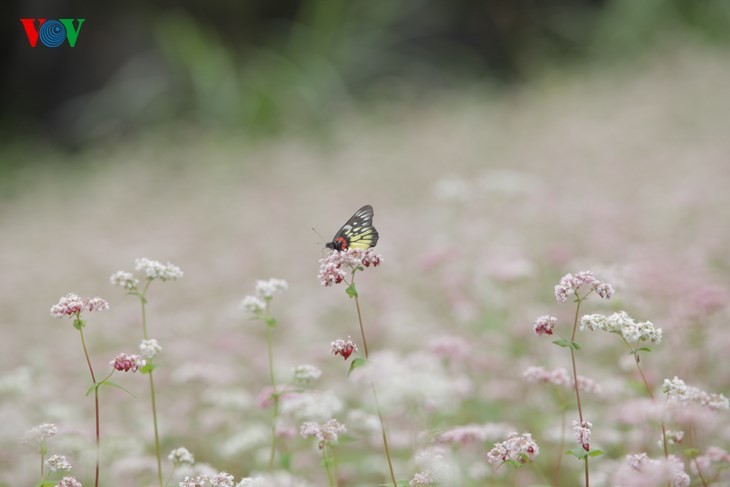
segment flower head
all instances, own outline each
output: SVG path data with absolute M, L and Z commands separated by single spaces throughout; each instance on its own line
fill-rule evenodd
M 184 447 L 180 447 L 173 450 L 169 453 L 168 458 L 175 466 L 188 465 L 194 465 L 195 461 L 193 454 Z
M 234 487 L 234 482 L 235 480 L 233 476 L 225 472 L 221 472 L 213 475 L 205 474 L 192 477 L 187 476 L 179 483 L 179 487 Z
M 156 339 L 148 339 L 146 340 L 142 340 L 139 346 L 140 353 L 141 357 L 148 360 L 153 358 L 163 349 L 158 343 Z
M 618 468 L 611 484 L 623 487 L 641 487 L 649 485 L 664 485 L 668 483 L 673 487 L 686 487 L 690 485 L 690 477 L 684 472 L 684 463 L 672 454 L 666 459 L 655 460 L 650 458 L 644 453 L 626 456 L 624 463 Z
M 23 443 L 28 443 L 33 442 L 39 445 L 43 443 L 47 439 L 56 435 L 58 431 L 57 425 L 50 423 L 43 423 L 34 427 L 26 432 L 23 438 Z
M 293 369 L 293 373 L 295 382 L 299 384 L 309 384 L 317 380 L 322 375 L 322 371 L 318 368 L 312 365 L 303 364 L 298 366 Z
M 145 366 L 146 362 L 145 360 L 141 359 L 139 355 L 128 355 L 124 353 L 120 353 L 114 360 L 110 362 L 114 369 L 118 371 L 125 372 L 131 371 L 132 372 L 137 372 L 140 368 Z
M 365 249 L 348 248 L 347 250 L 341 251 L 334 250 L 327 256 L 320 260 L 320 267 L 318 278 L 323 286 L 330 286 L 343 282 L 349 273 L 351 274 L 358 270 L 363 270 L 370 267 L 378 267 L 382 261 L 382 257 L 374 252 L 373 248 Z
M 662 391 L 666 396 L 668 402 L 679 405 L 696 404 L 714 411 L 721 409 L 727 410 L 730 409 L 730 401 L 723 394 L 709 393 L 694 387 L 686 385 L 684 381 L 675 376 L 672 380 L 665 379 L 662 387 Z
M 71 465 L 67 460 L 65 456 L 59 455 L 54 455 L 49 457 L 45 462 L 49 469 L 54 472 L 59 471 L 70 471 L 72 467 Z
M 524 463 L 533 460 L 535 456 L 539 454 L 539 447 L 533 439 L 530 433 L 519 434 L 514 432 L 509 434 L 507 440 L 494 444 L 494 448 L 488 452 L 487 459 L 490 463 L 499 465 L 508 460 Z
M 409 483 L 409 487 L 428 487 L 434 485 L 434 481 L 433 477 L 430 472 L 420 472 L 415 474 L 413 478 Z
M 316 437 L 319 441 L 319 447 L 320 449 L 324 448 L 325 444 L 332 445 L 336 444 L 338 440 L 338 433 L 344 433 L 347 431 L 346 427 L 335 419 L 331 419 L 322 425 L 315 422 L 305 422 L 301 425 L 300 434 L 303 438 L 310 437 Z
M 261 297 L 265 299 L 270 299 L 276 292 L 280 292 L 288 289 L 288 284 L 285 280 L 273 278 L 267 280 L 258 280 L 256 283 L 256 293 Z
M 59 318 L 70 317 L 74 317 L 78 318 L 83 311 L 87 311 L 91 312 L 108 310 L 109 306 L 107 302 L 101 298 L 97 297 L 83 299 L 75 293 L 70 293 L 60 298 L 59 302 L 50 308 L 50 314 L 55 317 Z
M 573 419 L 573 431 L 577 441 L 579 445 L 581 445 L 585 451 L 590 451 L 590 440 L 592 424 L 586 420 L 581 423 Z
M 580 330 L 598 330 L 619 333 L 628 343 L 635 343 L 641 341 L 649 341 L 653 343 L 659 343 L 663 337 L 662 328 L 657 328 L 649 321 L 636 323 L 625 311 L 620 311 L 608 316 L 598 314 L 584 315 L 581 319 Z
M 135 290 L 140 281 L 130 272 L 122 271 L 120 270 L 110 276 L 110 282 L 112 285 L 121 287 L 130 291 Z
M 614 293 L 613 287 L 607 283 L 596 279 L 591 271 L 581 271 L 574 274 L 567 274 L 561 278 L 559 284 L 555 286 L 555 297 L 558 302 L 565 302 L 572 295 L 578 296 L 578 291 L 582 288 L 590 288 L 590 291 L 595 291 L 602 299 L 610 299 Z
M 68 477 L 63 477 L 55 487 L 82 487 L 82 483 L 75 478 L 74 477 L 66 476 Z
M 357 351 L 357 347 L 349 335 L 347 340 L 339 339 L 331 342 L 331 353 L 335 355 L 341 355 L 346 361 L 352 353 Z
M 145 258 L 135 259 L 135 270 L 143 272 L 148 280 L 160 279 L 161 281 L 176 280 L 183 277 L 183 273 L 180 268 L 168 262 L 164 264 L 158 261 Z
M 258 297 L 249 295 L 244 297 L 239 306 L 240 309 L 242 309 L 252 315 L 256 316 L 260 315 L 265 311 L 266 303 Z
M 539 335 L 553 335 L 553 329 L 557 322 L 557 318 L 547 315 L 539 316 L 534 323 L 534 331 Z

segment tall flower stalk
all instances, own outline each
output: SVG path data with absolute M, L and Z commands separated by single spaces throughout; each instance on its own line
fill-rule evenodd
M 96 448 L 95 487 L 99 486 L 100 466 L 99 458 L 100 450 L 100 422 L 99 389 L 89 355 L 84 334 L 85 321 L 80 318 L 83 311 L 92 312 L 108 310 L 109 306 L 107 302 L 99 297 L 82 299 L 77 294 L 69 293 L 61 298 L 57 304 L 51 307 L 50 312 L 52 316 L 59 318 L 73 318 L 73 327 L 79 331 L 82 346 L 86 362 L 91 376 L 95 402 L 95 440 Z M 41 473 L 44 469 L 41 465 Z
M 113 285 L 120 286 L 127 290 L 128 294 L 139 298 L 141 309 L 142 341 L 140 348 L 142 355 L 146 360 L 146 364 L 140 369 L 142 373 L 149 376 L 150 393 L 158 480 L 159 486 L 163 487 L 163 479 L 161 453 L 159 434 L 156 395 L 153 372 L 156 367 L 152 359 L 161 348 L 154 339 L 150 339 L 148 334 L 146 309 L 147 299 L 147 293 L 151 284 L 155 280 L 165 281 L 178 279 L 184 276 L 180 268 L 170 263 L 163 264 L 157 261 L 145 258 L 135 259 L 135 271 L 144 273 L 144 284 L 140 290 L 139 286 L 140 282 L 131 272 L 119 271 L 112 275 L 110 280 Z M 154 349 L 154 353 L 149 352 Z
M 271 445 L 268 464 L 269 471 L 273 470 L 277 447 L 277 428 L 279 420 L 281 394 L 278 387 L 275 373 L 273 347 L 273 330 L 277 325 L 277 320 L 271 316 L 271 302 L 275 293 L 288 289 L 287 281 L 272 278 L 268 280 L 259 280 L 256 284 L 256 296 L 246 296 L 239 306 L 251 315 L 253 319 L 265 322 L 268 359 L 269 376 L 273 409 L 271 429 Z
M 575 394 L 579 420 L 573 422 L 573 429 L 577 443 L 582 447 L 582 451 L 572 452 L 576 457 L 584 462 L 584 481 L 586 487 L 590 486 L 589 457 L 603 454 L 600 450 L 590 451 L 590 437 L 592 424 L 585 418 L 581 401 L 579 382 L 576 360 L 576 351 L 581 348 L 575 340 L 580 314 L 581 304 L 594 292 L 603 299 L 610 299 L 613 295 L 614 291 L 611 285 L 595 278 L 591 271 L 581 271 L 574 275 L 570 274 L 564 275 L 554 289 L 557 302 L 561 303 L 567 301 L 569 297 L 573 297 L 576 307 L 570 339 L 561 338 L 552 342 L 559 346 L 570 349 L 573 380 L 573 387 Z M 534 325 L 535 332 L 539 335 L 552 335 L 557 319 L 550 316 L 543 316 L 538 318 Z
M 318 276 L 322 285 L 327 286 L 343 283 L 347 285 L 346 294 L 355 301 L 358 320 L 366 362 L 369 357 L 369 352 L 359 299 L 359 295 L 355 285 L 355 276 L 358 271 L 363 271 L 367 268 L 379 266 L 382 260 L 381 256 L 377 254 L 371 249 L 355 249 L 351 248 L 344 251 L 333 250 L 328 256 L 320 260 L 320 270 Z M 381 408 L 378 399 L 375 383 L 371 381 L 370 384 L 379 419 L 384 449 L 388 465 L 390 478 L 394 487 L 398 487 L 393 467 L 387 432 Z M 358 362 L 353 362 L 353 366 L 357 366 Z
M 337 483 L 336 466 L 334 454 L 334 447 L 337 443 L 339 433 L 346 433 L 346 427 L 335 419 L 331 419 L 322 425 L 315 422 L 306 422 L 301 425 L 300 431 L 301 437 L 313 437 L 319 440 L 318 447 L 322 451 L 323 459 L 323 464 L 325 467 L 329 487 L 336 487 Z

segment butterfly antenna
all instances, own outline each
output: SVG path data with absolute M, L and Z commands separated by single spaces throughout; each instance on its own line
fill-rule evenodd
M 313 227 L 312 226 L 312 230 L 321 240 L 321 241 L 317 243 L 321 244 L 324 244 L 325 242 L 325 240 L 319 232 Z

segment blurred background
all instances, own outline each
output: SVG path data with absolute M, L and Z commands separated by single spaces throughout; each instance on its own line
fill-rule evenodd
M 112 272 L 132 269 L 136 256 L 174 262 L 186 272 L 183 281 L 152 286 L 149 327 L 164 349 L 159 378 L 162 438 L 167 450 L 185 444 L 200 459 L 240 476 L 265 468 L 267 412 L 255 408 L 255 397 L 267 382 L 263 331 L 236 308 L 258 278 L 287 279 L 291 289 L 276 302 L 279 375 L 285 378 L 298 363 L 312 363 L 323 369 L 322 390 L 334 390 L 343 402 L 338 418 L 357 407 L 373 410 L 368 396 L 343 378 L 345 365 L 328 355 L 330 340 L 357 334 L 352 305 L 341 289 L 320 288 L 316 275 L 324 244 L 335 232 L 360 205 L 373 204 L 384 266 L 365 273 L 359 286 L 373 345 L 407 372 L 427 370 L 387 400 L 400 478 L 419 470 L 412 452 L 428 446 L 434 432 L 464 423 L 509 422 L 519 431 L 532 431 L 546 452 L 556 447 L 555 420 L 540 413 L 546 400 L 523 384 L 520 373 L 527 365 L 567 366 L 564 351 L 535 339 L 530 323 L 542 313 L 569 320 L 573 309 L 555 304 L 551 290 L 562 274 L 588 268 L 617 287 L 617 299 L 586 313 L 622 309 L 665 328 L 666 339 L 646 364 L 653 385 L 674 375 L 727 396 L 730 368 L 725 359 L 730 340 L 726 327 L 729 282 L 730 74 L 730 3 L 723 0 L 507 0 L 229 1 L 8 1 L 2 3 L 0 107 L 0 409 L 6 420 L 0 436 L 0 485 L 29 485 L 37 469 L 32 449 L 16 447 L 25 430 L 43 421 L 57 422 L 65 439 L 58 442 L 84 477 L 92 465 L 90 403 L 83 395 L 88 385 L 76 330 L 47 316 L 49 307 L 67 292 L 107 298 L 113 310 L 90 318 L 88 341 L 100 369 L 119 351 L 134 352 L 140 338 L 137 302 L 107 283 Z M 144 382 L 138 377 L 122 377 L 137 399 L 109 390 L 105 415 L 107 480 L 145 486 L 154 476 Z M 624 454 L 654 448 L 654 432 L 613 428 L 622 416 L 617 405 L 639 394 L 619 345 L 591 336 L 583 339 L 594 351 L 584 373 L 605 384 L 611 398 L 593 401 L 597 438 L 603 438 L 607 473 Z M 384 479 L 377 437 L 370 447 L 356 436 L 343 446 L 342 485 L 374 485 Z M 30 48 L 20 18 L 86 18 L 75 46 Z M 459 475 L 450 485 L 484 485 L 483 450 L 454 453 Z M 295 470 L 313 486 L 325 482 L 315 454 L 297 437 L 303 456 Z M 423 355 L 445 340 L 456 340 L 470 352 L 425 367 Z M 730 430 L 715 428 L 716 444 L 728 445 Z M 566 486 L 578 481 L 580 469 L 566 466 Z M 515 482 L 503 468 L 493 482 Z M 522 482 L 535 478 L 524 468 Z

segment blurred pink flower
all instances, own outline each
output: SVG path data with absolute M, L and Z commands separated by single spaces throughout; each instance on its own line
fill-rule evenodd
M 536 334 L 541 335 L 553 335 L 553 329 L 557 322 L 557 318 L 548 315 L 544 315 L 537 318 L 534 323 L 534 329 Z
M 101 298 L 97 297 L 83 299 L 75 293 L 70 293 L 60 298 L 59 302 L 51 307 L 50 312 L 51 315 L 58 318 L 71 317 L 76 316 L 78 318 L 83 311 L 87 311 L 91 312 L 108 310 L 109 306 L 107 302 Z
M 581 423 L 573 419 L 573 431 L 575 435 L 577 443 L 582 446 L 585 451 L 590 451 L 590 440 L 592 424 L 586 420 Z
M 345 433 L 347 430 L 345 426 L 335 419 L 331 419 L 322 425 L 315 422 L 305 422 L 301 425 L 300 434 L 303 438 L 314 437 L 319 440 L 319 448 L 322 449 L 327 444 L 336 444 L 338 440 L 338 433 Z
M 348 336 L 347 340 L 339 339 L 331 342 L 331 353 L 335 355 L 341 355 L 346 361 L 352 353 L 357 351 L 357 346 L 352 340 L 350 336 Z
M 613 479 L 613 485 L 617 487 L 633 487 L 662 486 L 668 483 L 673 487 L 686 487 L 690 485 L 690 479 L 684 470 L 684 463 L 672 454 L 666 459 L 650 459 L 646 453 L 632 455 L 627 455 L 624 462 L 618 469 Z
M 487 453 L 487 460 L 493 464 L 500 465 L 506 461 L 510 460 L 522 463 L 533 460 L 535 456 L 539 454 L 539 447 L 533 439 L 530 433 L 519 434 L 514 432 L 509 434 L 507 440 L 499 443 L 495 443 L 494 448 Z
M 136 372 L 147 363 L 138 355 L 128 355 L 124 353 L 120 353 L 114 360 L 110 362 L 114 369 L 118 371 L 125 372 L 131 371 L 132 372 Z
M 610 299 L 613 295 L 614 291 L 611 285 L 595 278 L 590 270 L 577 272 L 575 275 L 571 274 L 567 274 L 561 278 L 559 284 L 555 286 L 555 297 L 558 302 L 566 302 L 569 296 L 578 295 L 578 291 L 584 287 L 589 287 L 591 291 L 595 291 L 602 299 Z

